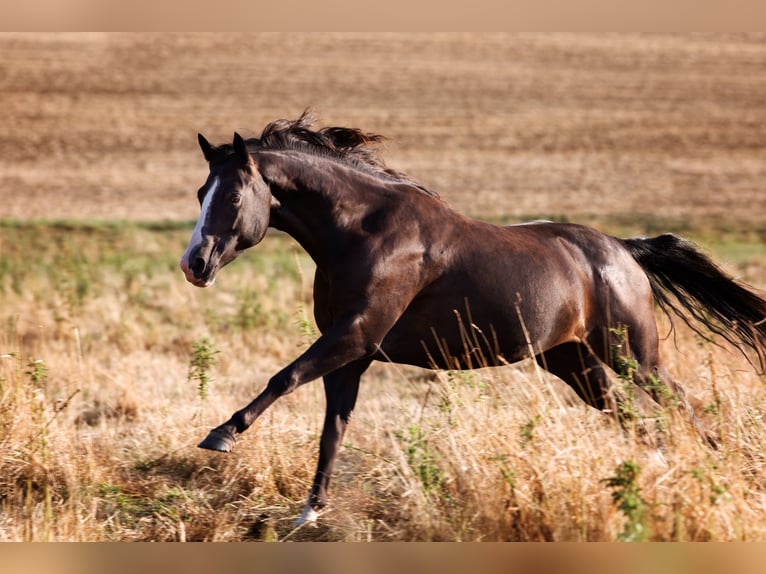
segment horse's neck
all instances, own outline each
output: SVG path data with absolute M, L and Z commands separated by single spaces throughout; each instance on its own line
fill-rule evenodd
M 298 241 L 318 265 L 322 266 L 350 233 L 354 233 L 354 222 L 362 217 L 370 199 L 363 197 L 367 185 L 349 186 L 346 170 L 352 169 L 319 157 L 307 162 L 289 156 L 273 162 L 267 167 L 265 176 L 272 182 L 272 189 L 277 205 L 272 209 L 271 226 L 284 231 Z

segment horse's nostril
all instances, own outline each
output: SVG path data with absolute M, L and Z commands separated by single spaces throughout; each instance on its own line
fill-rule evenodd
M 198 277 L 204 272 L 205 266 L 205 260 L 201 257 L 195 257 L 192 264 L 191 269 L 194 275 Z

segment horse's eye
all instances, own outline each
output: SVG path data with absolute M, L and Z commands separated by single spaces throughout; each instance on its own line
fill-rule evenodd
M 236 205 L 240 205 L 242 197 L 240 193 L 237 192 L 233 192 L 231 196 L 230 200 L 232 204 Z

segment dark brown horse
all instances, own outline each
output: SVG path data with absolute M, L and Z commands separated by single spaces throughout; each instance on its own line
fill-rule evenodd
M 540 365 L 569 384 L 586 403 L 598 409 L 618 412 L 620 397 L 609 377 L 614 367 L 615 326 L 628 333 L 629 353 L 635 362 L 634 381 L 660 403 L 670 390 L 700 429 L 679 385 L 668 374 L 659 355 L 654 303 L 683 317 L 694 328 L 696 321 L 740 347 L 754 350 L 763 368 L 766 333 L 766 300 L 728 276 L 687 241 L 670 234 L 652 238 L 619 239 L 579 225 L 538 222 L 503 227 L 464 217 L 407 176 L 387 168 L 371 146 L 382 138 L 347 128 L 311 129 L 312 121 L 305 114 L 295 122 L 280 120 L 267 126 L 260 137 L 245 141 L 235 133 L 233 143 L 214 147 L 200 134 L 199 142 L 211 172 L 198 194 L 202 212 L 180 266 L 189 282 L 202 288 L 211 285 L 220 269 L 263 238 L 269 226 L 284 231 L 297 240 L 315 261 L 314 312 L 321 335 L 308 350 L 271 378 L 263 391 L 248 405 L 210 433 L 199 447 L 230 452 L 237 434 L 244 432 L 277 398 L 323 376 L 327 405 L 316 476 L 301 520 L 313 520 L 327 502 L 327 486 L 348 420 L 356 401 L 360 377 L 373 361 L 389 361 L 429 368 L 465 369 L 511 363 L 534 355 Z

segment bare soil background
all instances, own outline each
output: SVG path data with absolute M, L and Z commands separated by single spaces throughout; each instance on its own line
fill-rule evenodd
M 207 172 L 195 141 L 198 130 L 214 141 L 230 140 L 233 131 L 256 136 L 266 123 L 280 117 L 294 118 L 311 106 L 324 124 L 352 126 L 386 135 L 386 161 L 440 194 L 457 209 L 477 216 L 508 220 L 533 216 L 626 214 L 664 218 L 723 219 L 762 227 L 766 204 L 766 35 L 373 34 L 1 34 L 0 48 L 0 219 L 191 220 L 197 215 L 195 192 Z

